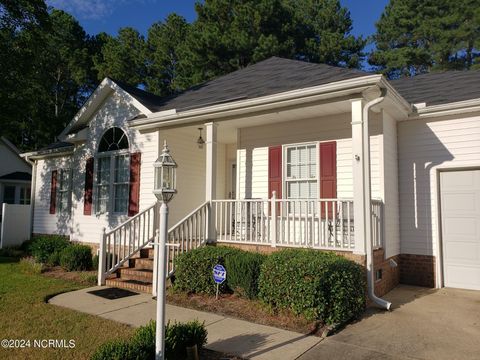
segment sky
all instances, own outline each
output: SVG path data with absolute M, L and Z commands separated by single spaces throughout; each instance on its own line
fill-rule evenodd
M 93 35 L 103 31 L 115 35 L 120 27 L 132 26 L 145 35 L 150 26 L 155 22 L 165 19 L 169 13 L 175 12 L 183 16 L 189 21 L 195 20 L 194 0 L 47 0 L 48 5 L 64 10 L 74 15 L 84 28 L 87 33 Z M 353 34 L 367 36 L 372 34 L 375 30 L 375 22 L 379 17 L 389 0 L 341 0 L 341 4 L 350 10 L 353 23 Z

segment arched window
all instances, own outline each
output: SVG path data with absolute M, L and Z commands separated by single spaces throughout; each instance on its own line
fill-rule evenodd
M 103 152 L 127 149 L 129 148 L 128 140 L 123 130 L 117 127 L 113 127 L 106 131 L 102 137 L 99 145 L 98 152 Z
M 95 204 L 95 209 L 96 213 L 104 213 L 108 212 L 124 214 L 127 213 L 129 200 L 130 161 L 128 138 L 122 129 L 116 127 L 112 127 L 104 133 L 100 141 L 96 158 Z

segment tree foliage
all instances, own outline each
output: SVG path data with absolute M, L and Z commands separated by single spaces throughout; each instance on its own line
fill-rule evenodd
M 391 0 L 376 24 L 377 30 L 373 38 L 377 49 L 370 55 L 369 62 L 391 78 L 403 76 L 412 76 L 434 70 L 467 69 L 474 67 L 480 67 L 480 0 Z
M 350 34 L 352 23 L 348 10 L 340 5 L 339 0 L 206 0 L 195 5 L 197 19 L 191 24 L 175 13 L 151 26 L 146 37 L 133 28 L 121 28 L 115 36 L 104 33 L 88 36 L 79 23 L 70 14 L 47 7 L 44 0 L 0 0 L 0 76 L 0 131 L 22 149 L 39 148 L 52 142 L 74 115 L 98 82 L 107 76 L 147 90 L 162 96 L 169 96 L 189 87 L 260 61 L 274 55 L 283 57 L 350 67 L 360 67 L 365 41 Z

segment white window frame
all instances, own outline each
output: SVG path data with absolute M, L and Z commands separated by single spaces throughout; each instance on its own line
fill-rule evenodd
M 64 169 L 58 169 L 57 172 L 56 206 L 56 212 L 64 214 L 70 214 L 71 210 L 72 185 L 72 171 L 68 167 Z M 62 208 L 62 202 L 61 200 L 63 195 L 66 195 L 67 199 L 67 203 L 66 208 Z M 67 183 L 65 187 L 63 186 L 64 184 L 62 180 L 63 178 L 63 174 L 67 174 Z
M 320 178 L 319 167 L 320 169 L 319 158 L 319 142 L 306 142 L 302 143 L 289 144 L 283 145 L 283 154 L 282 168 L 283 166 L 282 189 L 283 197 L 286 199 L 310 200 L 314 200 L 319 198 L 319 190 L 318 190 Z M 287 153 L 289 149 L 294 148 L 309 147 L 314 145 L 315 149 L 315 178 L 306 178 L 290 179 L 287 177 L 288 171 L 288 162 Z M 314 198 L 290 198 L 288 195 L 288 183 L 292 182 L 315 182 L 317 185 L 317 196 Z
M 129 193 L 130 189 L 128 190 L 127 203 L 126 211 L 122 212 L 115 212 L 115 191 L 116 185 L 130 185 L 130 171 L 128 171 L 128 177 L 126 182 L 118 183 L 115 182 L 115 161 L 116 157 L 123 156 L 127 156 L 129 163 L 130 161 L 130 153 L 129 149 L 123 149 L 121 150 L 117 150 L 97 153 L 95 157 L 94 168 L 94 190 L 93 194 L 95 214 L 99 215 L 103 214 L 128 215 L 128 205 Z M 110 171 L 108 186 L 108 201 L 106 207 L 106 211 L 100 211 L 98 201 L 99 200 L 98 193 L 98 166 L 100 158 L 110 158 L 110 166 L 109 173 Z

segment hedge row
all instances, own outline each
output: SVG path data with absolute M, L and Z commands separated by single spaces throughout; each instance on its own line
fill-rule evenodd
M 214 294 L 216 289 L 212 274 L 212 267 L 218 263 L 225 265 L 227 272 L 227 279 L 220 289 L 223 292 L 233 291 L 252 299 L 256 298 L 275 309 L 287 309 L 310 320 L 317 319 L 329 324 L 346 322 L 360 315 L 364 311 L 366 287 L 364 271 L 363 267 L 334 253 L 303 249 L 291 249 L 279 251 L 268 256 L 220 246 L 206 246 L 181 255 L 177 258 L 174 289 L 191 293 Z
M 124 360 L 155 359 L 155 339 L 156 323 L 152 321 L 145 326 L 138 328 L 130 340 L 113 340 L 100 346 L 92 356 L 91 360 Z M 181 323 L 167 324 L 165 334 L 165 358 L 168 360 L 181 360 L 187 358 L 186 348 L 196 345 L 198 349 L 202 347 L 207 343 L 207 331 L 204 325 L 195 320 L 187 323 Z
M 39 236 L 25 243 L 22 246 L 26 253 L 30 255 L 39 263 L 46 264 L 50 266 L 54 266 L 61 265 L 66 271 L 78 271 L 91 270 L 94 266 L 90 247 L 85 245 L 74 244 L 60 236 Z

